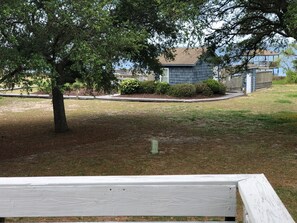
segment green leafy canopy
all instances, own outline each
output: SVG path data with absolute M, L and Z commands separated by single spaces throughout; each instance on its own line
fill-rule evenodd
M 52 1 L 46 0 L 17 0 L 13 1 L 7 0 L 2 0 L 0 11 L 0 68 L 2 72 L 0 82 L 20 82 L 29 76 L 34 77 L 39 74 L 44 74 L 53 80 L 59 85 L 73 81 L 78 77 L 90 84 L 97 84 L 96 87 L 110 88 L 110 82 L 114 80 L 113 73 L 114 64 L 122 60 L 131 60 L 138 66 L 142 68 L 160 71 L 160 65 L 157 58 L 161 53 L 165 53 L 168 57 L 173 56 L 168 49 L 181 42 L 185 41 L 185 33 L 190 33 L 189 28 L 185 26 L 185 21 L 195 21 L 190 15 L 197 6 L 200 1 L 187 1 L 151 0 L 146 1 L 134 0 L 73 0 L 56 0 Z
M 51 82 L 53 98 L 55 123 L 66 123 L 63 98 L 60 91 L 65 83 L 73 83 L 76 79 L 80 79 L 89 87 L 108 91 L 115 84 L 114 66 L 122 60 L 133 61 L 137 68 L 153 70 L 160 73 L 161 67 L 157 59 L 162 53 L 167 57 L 172 57 L 173 53 L 169 49 L 180 43 L 189 40 L 191 35 L 199 33 L 199 27 L 195 16 L 201 1 L 159 0 L 32 0 L 1 0 L 0 15 L 0 83 L 5 83 L 12 86 L 16 83 L 27 83 L 36 78 L 43 78 Z M 59 115 L 64 120 L 56 119 Z M 192 27 L 188 24 L 197 24 Z M 62 131 L 67 130 L 66 126 Z
M 208 30 L 208 34 L 206 37 L 206 42 L 211 52 L 220 49 L 224 52 L 224 59 L 220 62 L 228 63 L 245 59 L 247 64 L 249 58 L 243 57 L 246 55 L 255 55 L 257 51 L 271 47 L 279 48 L 280 47 L 286 46 L 289 37 L 293 38 L 296 42 L 297 38 L 297 18 L 296 16 L 297 4 L 295 0 L 268 0 L 264 1 L 254 0 L 208 0 L 202 9 L 200 17 L 205 21 L 205 24 L 209 24 Z M 216 28 L 213 24 L 219 24 Z

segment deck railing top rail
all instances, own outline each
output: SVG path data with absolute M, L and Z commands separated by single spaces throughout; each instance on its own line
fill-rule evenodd
M 128 185 L 135 184 L 139 185 L 144 184 L 170 185 L 171 184 L 176 185 L 180 185 L 184 184 L 189 185 L 193 184 L 204 185 L 211 185 L 228 184 L 237 185 L 239 181 L 247 179 L 253 176 L 257 176 L 259 174 L 219 174 L 217 175 L 208 174 L 204 175 L 165 175 L 123 176 L 68 176 L 46 177 L 0 177 L 0 186 L 7 186 L 12 185 L 16 186 L 23 185 L 68 185 L 72 184 L 79 185 L 87 184 L 89 185 L 93 184 L 100 185 Z
M 37 217 L 60 216 L 218 216 L 235 218 L 236 214 L 236 190 L 238 189 L 245 208 L 244 222 L 262 223 L 295 222 L 263 174 L 250 174 L 236 175 L 223 174 L 221 175 L 173 175 L 151 176 L 125 176 L 57 177 L 0 177 L 0 217 Z

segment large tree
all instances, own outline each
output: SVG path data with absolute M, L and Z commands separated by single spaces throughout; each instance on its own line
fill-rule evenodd
M 188 26 L 195 21 L 196 9 L 201 1 L 159 0 L 26 0 L 0 0 L 0 71 L 0 82 L 12 86 L 16 83 L 30 85 L 33 80 L 40 76 L 51 82 L 55 132 L 64 132 L 68 130 L 62 91 L 64 84 L 73 82 L 77 77 L 92 87 L 106 90 L 110 89 L 115 78 L 113 74 L 115 64 L 123 60 L 133 61 L 137 67 L 156 71 L 160 71 L 160 65 L 157 58 L 160 54 L 164 54 L 168 57 L 173 57 L 172 51 L 167 51 L 178 43 L 190 38 L 191 34 L 197 34 L 198 26 Z
M 221 49 L 225 54 L 223 62 L 227 63 L 238 60 L 242 60 L 247 53 L 254 54 L 260 49 L 266 49 L 273 46 L 277 47 L 284 46 L 289 37 L 297 40 L 297 19 L 296 15 L 297 9 L 297 4 L 296 0 L 267 0 L 263 1 L 255 0 L 210 0 L 205 3 L 201 17 L 205 22 L 205 26 L 208 27 L 207 31 L 206 42 L 210 51 L 214 51 L 217 49 Z

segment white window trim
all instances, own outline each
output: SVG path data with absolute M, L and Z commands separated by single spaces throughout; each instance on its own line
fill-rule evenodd
M 168 74 L 166 75 L 160 75 L 159 79 L 161 83 L 162 82 L 166 82 L 169 83 L 169 68 L 163 68 L 162 71 L 163 69 L 163 74 Z M 165 78 L 166 76 L 166 80 Z

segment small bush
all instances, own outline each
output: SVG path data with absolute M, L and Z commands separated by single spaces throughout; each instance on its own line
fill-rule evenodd
M 204 85 L 203 88 L 202 92 L 200 93 L 204 96 L 205 96 L 209 97 L 214 95 L 212 94 L 214 94 L 212 90 L 208 85 Z
M 297 82 L 297 72 L 296 72 L 292 70 L 287 70 L 286 73 L 286 82 L 290 84 L 296 84 Z
M 51 80 L 38 80 L 34 83 L 36 83 L 38 91 L 48 94 L 51 94 L 52 90 L 52 85 L 50 81 Z
M 170 84 L 166 82 L 157 82 L 156 87 L 156 88 L 155 92 L 158 94 L 167 94 L 167 92 L 168 92 L 170 88 Z
M 196 93 L 199 94 L 203 95 L 204 96 L 212 96 L 213 94 L 213 92 L 209 86 L 205 83 L 199 83 L 195 84 L 196 89 Z
M 220 86 L 219 82 L 213 79 L 209 79 L 202 82 L 206 84 L 207 84 L 208 87 L 212 90 L 214 94 L 217 94 L 220 90 Z
M 80 91 L 84 86 L 84 85 L 80 80 L 76 79 L 74 83 L 71 85 L 72 89 L 76 91 L 76 96 L 78 96 L 80 92 Z
M 156 89 L 156 85 L 155 81 L 142 81 L 144 82 L 140 82 L 140 87 L 139 92 L 141 93 L 154 94 Z
M 227 87 L 223 84 L 219 82 L 220 87 L 218 93 L 218 94 L 225 95 L 226 93 L 226 91 Z
M 191 97 L 195 95 L 196 95 L 196 89 L 194 85 L 192 84 L 175 84 L 177 85 L 172 85 L 169 90 L 169 95 L 177 97 Z
M 196 83 L 195 85 L 196 89 L 196 93 L 199 94 L 201 94 L 203 91 L 206 86 L 207 88 L 207 84 L 205 83 Z
M 134 79 L 126 79 L 128 80 L 123 80 L 120 84 L 120 86 L 119 86 L 121 94 L 132 94 L 139 93 L 140 87 L 140 82 L 138 80 Z
M 65 85 L 64 83 L 63 89 L 64 91 L 69 92 L 73 90 L 72 84 L 68 83 L 66 83 Z
M 84 85 L 81 81 L 80 82 L 77 78 L 74 83 L 71 85 L 74 90 L 79 91 L 80 89 L 84 87 Z
M 213 79 L 209 79 L 202 82 L 206 84 L 207 84 L 208 87 L 212 90 L 213 94 L 225 94 L 226 92 L 226 86 L 223 84 Z

